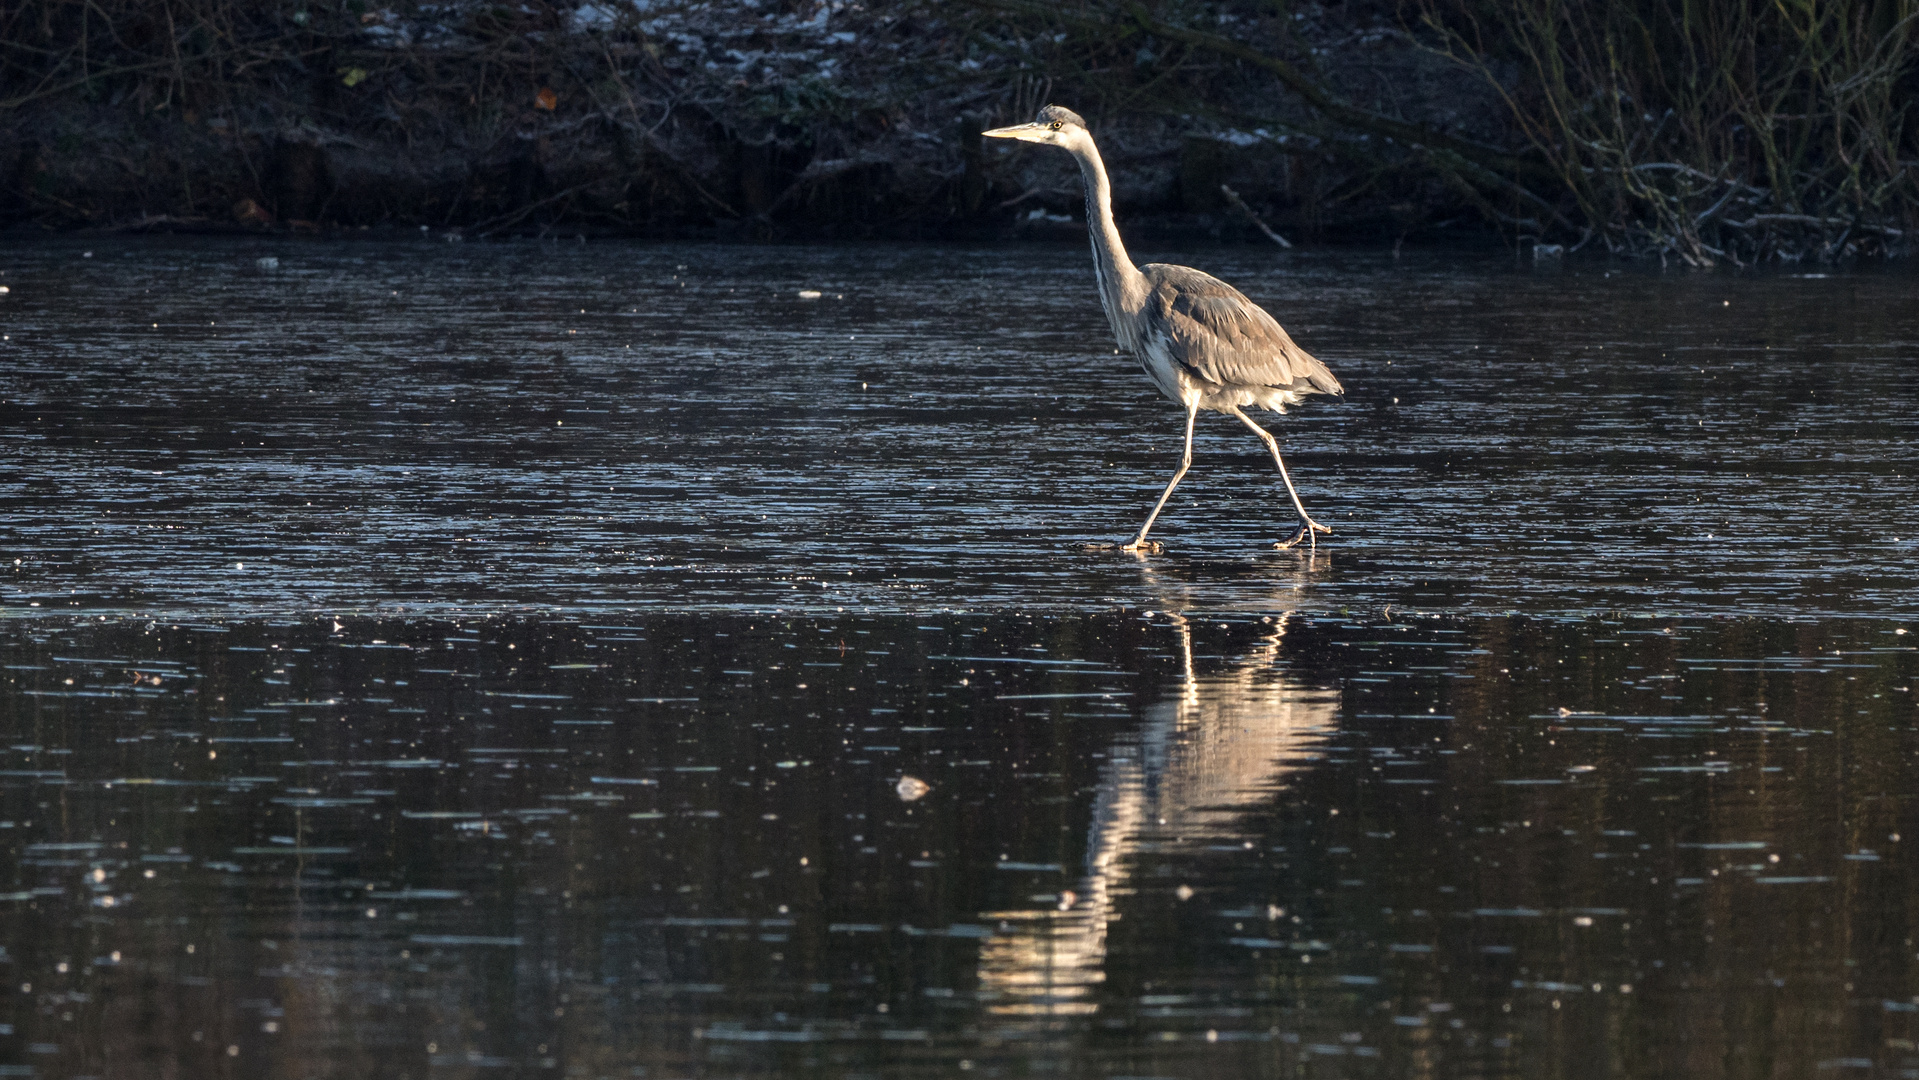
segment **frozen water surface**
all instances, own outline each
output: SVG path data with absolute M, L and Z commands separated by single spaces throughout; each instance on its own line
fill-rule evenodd
M 1782 615 L 1918 612 L 1919 502 L 1919 276 L 1895 273 L 1743 278 L 1578 266 L 1537 272 L 1484 258 L 1275 255 L 1262 249 L 1155 253 L 1214 269 L 1266 305 L 1349 387 L 1344 401 L 1317 398 L 1274 423 L 1310 511 L 1337 531 L 1316 558 L 1270 549 L 1296 522 L 1264 447 L 1230 417 L 1202 417 L 1196 465 L 1154 530 L 1168 551 L 1149 568 L 1084 546 L 1130 538 L 1177 463 L 1182 417 L 1112 345 L 1080 247 L 1006 249 L 165 243 L 99 239 L 5 251 L 0 350 L 0 540 L 12 554 L 0 605 L 245 618 L 264 611 L 459 613 L 507 610 L 1060 610 L 1153 603 L 1154 573 L 1208 607 L 1577 613 L 1631 610 Z
M 1145 560 L 1084 547 L 1134 530 L 1177 454 L 1178 413 L 1109 350 L 1082 250 L 162 242 L 97 238 L 0 250 L 0 1074 L 50 1077 L 819 1076 L 1726 1077 L 1919 1075 L 1919 734 L 1914 456 L 1919 309 L 1899 274 L 1697 276 L 1583 265 L 1537 272 L 1496 260 L 1223 251 L 1151 254 L 1216 270 L 1268 305 L 1350 388 L 1274 421 L 1314 514 L 1339 530 L 1315 554 L 1269 550 L 1291 524 L 1262 448 L 1228 420 L 1203 420 L 1197 465 L 1155 531 L 1168 552 Z

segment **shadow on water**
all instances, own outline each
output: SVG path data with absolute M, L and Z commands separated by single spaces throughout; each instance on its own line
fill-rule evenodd
M 1157 613 L 1073 616 L 645 616 L 616 624 L 526 620 L 247 624 L 8 624 L 0 696 L 0 905 L 4 905 L 0 1053 L 47 1076 L 226 1075 L 979 1075 L 1762 1076 L 1919 1069 L 1919 879 L 1912 850 L 1919 653 L 1886 622 L 1417 620 L 1407 623 Z

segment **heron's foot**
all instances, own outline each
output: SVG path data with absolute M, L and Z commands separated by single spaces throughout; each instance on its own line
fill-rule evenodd
M 1137 554 L 1157 554 L 1162 552 L 1163 548 L 1160 543 L 1142 538 L 1137 538 L 1130 542 L 1119 546 L 1119 550 Z
M 1332 534 L 1332 529 L 1308 518 L 1303 520 L 1297 531 L 1288 538 L 1275 544 L 1275 549 L 1280 550 L 1290 549 L 1303 541 L 1308 542 L 1310 547 L 1316 548 L 1316 533 Z

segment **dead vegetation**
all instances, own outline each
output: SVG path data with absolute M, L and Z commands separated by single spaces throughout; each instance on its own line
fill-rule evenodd
M 1439 49 L 1498 90 L 1517 131 L 1553 175 L 1551 197 L 1530 211 L 1516 206 L 1510 223 L 1536 234 L 1705 265 L 1766 259 L 1822 259 L 1903 249 L 1919 219 L 1919 129 L 1912 110 L 1919 84 L 1919 0 L 1702 0 L 1678 5 L 1655 0 L 1581 4 L 1553 0 L 1421 0 L 1418 15 Z
M 1077 181 L 1056 159 L 982 146 L 976 132 L 1057 100 L 1089 115 L 1114 166 L 1122 212 L 1143 225 L 1259 237 L 1255 221 L 1289 236 L 1394 239 L 1490 225 L 1511 240 L 1670 255 L 1695 263 L 1899 251 L 1912 229 L 1913 0 L 1853 0 L 1805 7 L 1713 0 L 1672 17 L 1657 3 L 1571 6 L 1559 0 L 1416 0 L 1416 4 L 973 0 L 554 0 L 375 4 L 352 0 L 23 0 L 0 11 L 0 223 L 61 228 L 329 229 L 384 225 L 462 230 L 467 235 L 564 229 L 700 235 L 955 235 L 1049 228 L 1079 207 Z

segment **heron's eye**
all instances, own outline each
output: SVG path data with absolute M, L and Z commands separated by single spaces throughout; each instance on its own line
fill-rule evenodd
M 1055 120 L 1049 123 L 1049 128 L 1056 131 L 1062 128 L 1062 122 L 1058 120 Z

